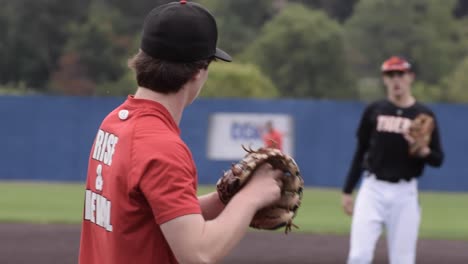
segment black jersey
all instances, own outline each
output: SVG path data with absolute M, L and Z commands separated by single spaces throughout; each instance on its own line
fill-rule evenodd
M 347 179 L 343 188 L 344 193 L 352 193 L 364 169 L 371 173 L 375 174 L 378 179 L 390 182 L 397 182 L 401 180 L 409 180 L 413 178 L 418 177 L 422 174 L 425 163 L 437 167 L 441 165 L 444 157 L 443 151 L 441 145 L 437 123 L 434 113 L 426 106 L 417 102 L 411 106 L 405 108 L 399 107 L 388 100 L 382 100 L 370 104 L 365 110 L 361 118 L 357 133 L 357 140 L 358 142 L 354 157 Z M 413 119 L 420 113 L 425 113 L 434 117 L 435 123 L 435 127 L 430 144 L 431 153 L 426 158 L 410 157 L 408 150 L 408 143 L 403 134 L 407 131 Z

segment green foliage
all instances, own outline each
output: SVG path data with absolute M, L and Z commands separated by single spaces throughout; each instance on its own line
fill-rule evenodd
M 468 91 L 467 87 L 468 83 L 468 57 L 466 57 L 457 67 L 454 72 L 445 79 L 444 78 L 443 85 L 444 95 L 443 99 L 450 102 L 468 103 Z
M 100 3 L 94 3 L 90 6 L 88 19 L 83 23 L 73 23 L 69 28 L 70 36 L 66 45 L 66 49 L 59 61 L 59 68 L 53 73 L 51 82 L 53 86 L 64 94 L 73 95 L 93 95 L 96 84 L 117 81 L 125 71 L 124 59 L 126 58 L 127 49 L 131 48 L 134 40 L 130 37 L 122 34 L 121 16 L 119 12 L 111 7 Z
M 464 55 L 466 56 L 460 56 L 454 63 L 458 64 L 456 65 L 458 66 L 468 54 L 468 17 L 465 17 L 465 18 L 458 20 L 459 25 L 461 29 L 461 35 L 460 40 L 462 44 L 461 44 L 464 48 Z
M 273 84 L 270 79 L 261 73 L 257 66 L 250 64 L 239 64 L 233 63 L 215 62 L 210 65 L 209 72 L 209 77 L 202 91 L 200 96 L 205 97 L 235 97 L 240 98 L 244 97 L 261 98 L 272 98 L 276 97 L 280 94 L 277 89 Z M 133 71 L 128 69 L 124 75 L 119 79 L 115 81 L 98 84 L 95 89 L 95 95 L 102 96 L 124 96 L 135 93 L 137 85 Z
M 355 67 L 357 73 L 361 76 L 372 76 L 376 74 L 382 61 L 392 55 L 402 55 L 409 58 L 415 66 L 419 79 L 430 84 L 436 84 L 440 79 L 451 71 L 456 64 L 458 58 L 467 51 L 464 47 L 461 26 L 453 17 L 452 12 L 455 1 L 423 0 L 394 0 L 390 1 L 380 0 L 360 0 L 356 6 L 354 14 L 345 25 L 349 59 Z
M 357 86 L 358 98 L 359 100 L 368 102 L 383 98 L 386 96 L 385 89 L 384 85 L 383 85 L 381 80 L 378 78 L 374 78 L 370 77 L 368 78 L 362 78 L 357 82 Z
M 464 102 L 468 100 L 463 92 L 464 74 L 461 62 L 468 54 L 468 31 L 467 4 L 460 0 L 269 0 L 191 0 L 206 6 L 216 18 L 219 30 L 219 46 L 246 63 L 257 65 L 273 82 L 279 91 L 277 96 L 372 100 L 382 95 L 378 69 L 383 60 L 391 55 L 402 55 L 408 57 L 415 67 L 418 79 L 413 88 L 414 93 L 420 100 L 433 102 L 438 100 Z M 175 0 L 70 0 L 65 2 L 57 0 L 0 0 L 0 76 L 1 94 L 24 94 L 33 91 L 43 93 L 53 91 L 68 95 L 127 95 L 135 86 L 132 75 L 126 67 L 126 58 L 138 49 L 142 25 L 145 17 L 152 8 Z M 256 92 L 241 90 L 239 94 L 226 96 L 258 96 Z M 224 86 L 237 86 L 236 78 L 224 80 Z M 210 78 L 208 85 L 216 80 Z
M 308 6 L 312 8 L 321 9 L 325 12 L 331 17 L 341 22 L 345 21 L 352 13 L 354 5 L 360 0 L 344 0 L 346 1 L 340 0 L 291 0 L 291 2 L 296 2 L 301 3 Z
M 202 0 L 201 3 L 205 5 L 213 14 L 216 18 L 219 30 L 219 46 L 228 52 L 234 54 L 241 52 L 250 42 L 254 41 L 263 24 L 267 21 L 272 18 L 275 13 L 275 9 L 271 0 L 225 0 L 221 1 L 217 0 Z
M 0 85 L 0 95 L 20 95 L 18 96 L 27 95 L 31 95 L 36 93 L 34 90 L 27 87 L 24 82 L 21 82 L 17 84 L 13 84 L 9 83 L 4 85 Z
M 77 1 L 69 1 L 65 4 L 60 0 L 37 1 L 21 0 L 10 1 L 0 0 L 0 7 L 0 83 L 14 83 L 23 82 L 29 87 L 42 91 L 46 90 L 45 84 L 47 83 L 50 73 L 55 67 L 62 50 L 68 34 L 66 26 L 73 21 L 79 21 L 84 16 L 89 0 Z
M 266 24 L 262 30 L 261 34 L 242 56 L 243 59 L 252 61 L 259 65 L 265 73 L 269 75 L 279 88 L 283 97 L 350 98 L 354 93 L 345 58 L 341 27 L 337 22 L 330 20 L 323 12 L 310 10 L 301 5 L 290 5 L 278 15 Z
M 382 82 L 379 78 L 370 78 L 361 78 L 358 82 L 357 88 L 359 94 L 358 98 L 363 101 L 372 101 L 386 97 L 385 87 Z M 442 97 L 442 90 L 439 86 L 435 85 L 428 84 L 421 81 L 415 81 L 411 88 L 412 93 L 418 101 L 425 102 L 434 102 L 439 101 Z
M 77 52 L 80 58 L 80 62 L 88 69 L 88 74 L 93 81 L 100 82 L 110 80 L 115 80 L 123 73 L 124 67 L 123 63 L 126 53 L 126 49 L 130 47 L 132 43 L 132 39 L 119 33 L 119 23 L 121 16 L 117 10 L 113 9 L 109 6 L 97 4 L 90 5 L 89 17 L 85 23 L 75 23 L 70 28 L 71 35 L 67 44 L 67 52 Z
M 164 4 L 171 2 L 174 2 L 174 0 L 140 0 L 136 1 L 122 0 L 93 0 L 95 1 L 99 1 L 106 4 L 106 5 L 116 9 L 121 15 L 120 20 L 124 35 L 132 35 L 136 32 L 140 32 L 145 18 L 149 11 L 158 6 Z
M 233 63 L 215 62 L 210 65 L 208 79 L 201 93 L 201 97 L 238 97 L 267 98 L 273 98 L 278 96 L 279 92 L 270 79 L 261 73 L 257 66 L 250 64 L 239 64 Z
M 412 93 L 418 101 L 425 102 L 435 102 L 439 101 L 442 97 L 443 90 L 441 86 L 437 85 L 428 84 L 421 81 L 415 81 L 412 87 Z
M 137 85 L 134 72 L 132 70 L 128 69 L 124 75 L 119 79 L 113 82 L 108 82 L 102 83 L 97 85 L 95 91 L 95 95 L 100 96 L 126 96 L 130 94 L 134 94 L 138 85 Z

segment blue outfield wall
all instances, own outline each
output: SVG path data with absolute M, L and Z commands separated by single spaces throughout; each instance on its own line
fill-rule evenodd
M 0 162 L 0 179 L 15 180 L 76 181 L 85 181 L 89 151 L 100 123 L 107 113 L 124 101 L 126 98 L 68 97 L 50 97 L 46 96 L 14 97 L 0 97 L 0 113 L 3 120 L 0 132 Z M 365 104 L 361 102 L 346 102 L 303 100 L 284 100 L 198 99 L 185 111 L 181 124 L 182 136 L 191 149 L 197 165 L 200 184 L 213 184 L 232 161 L 214 161 L 207 159 L 207 139 L 209 118 L 212 113 L 219 112 L 288 114 L 294 118 L 294 155 L 302 171 L 307 186 L 334 187 L 340 188 L 345 178 L 355 147 L 355 132 L 358 121 Z M 432 108 L 438 117 L 446 159 L 444 165 L 439 169 L 427 168 L 420 182 L 421 189 L 441 191 L 468 191 L 468 105 L 433 104 Z

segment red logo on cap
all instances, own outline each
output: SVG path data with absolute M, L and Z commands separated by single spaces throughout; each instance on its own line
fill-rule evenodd
M 392 56 L 392 57 L 388 59 L 383 63 L 381 67 L 381 71 L 385 72 L 386 71 L 406 71 L 411 69 L 411 66 L 409 62 L 402 58 L 397 56 Z
M 186 4 L 188 2 L 185 0 L 180 0 L 180 4 Z

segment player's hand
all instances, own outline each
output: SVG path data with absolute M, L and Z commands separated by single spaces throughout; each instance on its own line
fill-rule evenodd
M 255 170 L 255 171 L 251 178 L 241 190 L 244 195 L 248 195 L 250 200 L 254 201 L 258 209 L 263 208 L 279 200 L 281 196 L 282 181 L 281 180 L 283 173 L 281 170 L 274 170 L 270 164 L 265 163 Z
M 421 148 L 419 152 L 418 151 L 418 156 L 422 158 L 424 158 L 428 156 L 431 152 L 431 149 L 429 147 L 425 146 L 426 147 Z
M 425 147 L 420 148 L 416 155 L 417 156 L 421 158 L 427 157 L 431 152 L 431 149 L 427 146 L 423 146 Z M 410 145 L 415 144 L 415 139 L 411 136 L 410 136 L 408 132 L 407 132 L 403 134 L 403 135 L 405 139 L 408 143 Z
M 345 213 L 350 216 L 353 214 L 353 210 L 354 204 L 353 196 L 350 194 L 343 194 L 342 197 L 342 206 Z
M 409 145 L 413 145 L 415 143 L 415 139 L 408 133 L 410 132 L 407 132 L 403 133 L 403 136 L 408 143 Z
M 428 156 L 431 152 L 430 148 L 427 146 L 423 146 L 425 147 L 420 148 L 418 152 L 416 154 L 417 157 L 423 158 Z M 403 135 L 405 139 L 408 143 L 410 146 L 416 143 L 416 140 L 407 132 L 403 134 Z

